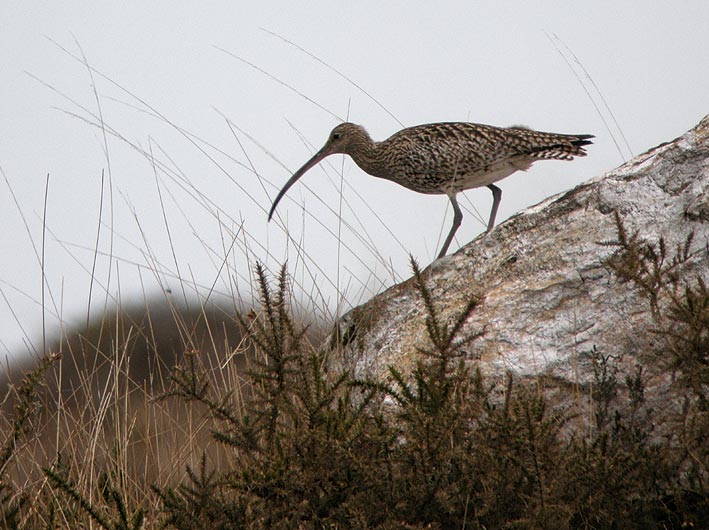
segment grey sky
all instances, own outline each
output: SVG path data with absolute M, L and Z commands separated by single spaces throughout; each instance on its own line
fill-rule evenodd
M 542 130 L 597 135 L 588 157 L 569 163 L 542 162 L 501 182 L 503 197 L 498 222 L 532 204 L 619 165 L 623 161 L 588 96 L 546 35 L 555 34 L 571 48 L 601 90 L 635 154 L 684 132 L 709 111 L 709 4 L 705 2 L 446 2 L 431 8 L 429 2 L 174 2 L 4 2 L 0 8 L 0 164 L 29 227 L 29 235 L 4 179 L 0 183 L 0 358 L 39 343 L 42 275 L 30 239 L 40 248 L 45 177 L 49 173 L 46 256 L 48 329 L 57 330 L 56 312 L 72 325 L 85 318 L 101 196 L 101 172 L 105 172 L 100 250 L 114 256 L 97 260 L 92 307 L 101 309 L 108 294 L 126 301 L 167 288 L 178 292 L 181 283 L 168 275 L 176 269 L 162 217 L 158 188 L 165 203 L 178 266 L 183 279 L 228 293 L 230 274 L 248 295 L 248 264 L 258 259 L 273 269 L 287 258 L 296 282 L 321 312 L 358 303 L 409 274 L 408 253 L 428 265 L 450 225 L 450 210 L 446 196 L 423 196 L 362 173 L 355 165 L 336 156 L 307 174 L 289 193 L 277 210 L 304 251 L 286 242 L 280 222 L 266 224 L 266 212 L 278 188 L 325 140 L 340 117 L 363 125 L 379 140 L 405 126 L 437 121 L 470 121 L 500 125 L 522 124 Z M 156 158 L 157 183 L 152 163 L 137 151 L 109 134 L 107 158 L 101 130 L 84 122 L 100 109 L 106 125 Z M 292 41 L 343 73 L 372 95 L 388 112 L 347 81 L 301 51 L 259 28 L 264 28 Z M 488 214 L 491 200 L 488 189 L 466 191 L 460 205 Z M 467 212 L 452 251 L 483 230 L 483 222 Z M 142 103 L 95 71 L 98 107 L 88 69 L 49 40 L 80 57 L 79 44 L 91 66 L 138 97 Z M 223 116 L 263 145 L 284 167 L 273 161 L 241 132 L 233 133 Z M 227 154 L 188 141 L 171 123 L 203 139 Z M 221 49 L 245 59 L 304 94 L 310 101 Z M 307 188 L 337 212 L 340 208 L 340 169 L 344 167 L 342 223 Z M 228 231 L 244 224 L 225 268 L 221 266 L 231 241 Z M 247 169 L 253 164 L 262 181 Z M 145 102 L 165 118 L 156 118 Z M 179 180 L 181 172 L 194 189 Z

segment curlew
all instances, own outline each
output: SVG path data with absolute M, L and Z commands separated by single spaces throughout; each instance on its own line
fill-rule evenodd
M 535 161 L 545 159 L 572 160 L 574 156 L 586 156 L 583 146 L 591 144 L 592 135 L 586 134 L 573 135 L 541 132 L 518 126 L 503 128 L 483 124 L 448 122 L 421 125 L 403 129 L 382 142 L 374 142 L 362 126 L 351 123 L 342 123 L 333 129 L 325 145 L 288 180 L 275 199 L 268 216 L 269 222 L 282 197 L 302 175 L 329 155 L 340 153 L 349 155 L 362 170 L 373 176 L 389 180 L 417 192 L 427 194 L 447 194 L 454 210 L 453 225 L 437 258 L 445 255 L 462 220 L 462 214 L 456 198 L 458 192 L 484 186 L 492 190 L 493 202 L 487 226 L 487 232 L 493 229 L 502 191 L 494 183 L 520 170 L 528 170 Z

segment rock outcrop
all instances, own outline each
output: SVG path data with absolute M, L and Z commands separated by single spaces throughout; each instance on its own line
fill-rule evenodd
M 484 329 L 484 335 L 468 344 L 465 357 L 477 363 L 483 373 L 496 378 L 510 371 L 519 377 L 545 376 L 561 385 L 572 384 L 577 388 L 592 381 L 594 351 L 616 356 L 621 368 L 630 371 L 644 363 L 643 355 L 658 339 L 653 330 L 651 306 L 632 282 L 621 282 L 603 262 L 618 249 L 602 243 L 619 239 L 616 212 L 630 234 L 636 231 L 650 242 L 664 238 L 670 253 L 694 231 L 693 252 L 686 264 L 694 276 L 709 278 L 707 247 L 709 240 L 709 115 L 694 128 L 677 139 L 655 147 L 618 168 L 519 213 L 485 235 L 480 236 L 453 255 L 437 260 L 423 272 L 443 321 L 454 321 L 473 295 L 483 300 L 465 324 L 464 334 Z M 415 366 L 417 348 L 426 345 L 425 307 L 411 280 L 393 287 L 342 317 L 332 341 L 341 343 L 335 363 L 342 363 L 357 375 L 386 379 L 390 364 L 403 372 Z M 660 367 L 645 371 L 648 393 L 653 390 L 658 400 L 671 383 L 672 375 Z

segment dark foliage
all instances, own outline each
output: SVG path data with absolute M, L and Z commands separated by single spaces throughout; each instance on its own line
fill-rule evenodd
M 503 385 L 487 382 L 473 364 L 462 358 L 463 345 L 481 335 L 478 330 L 464 335 L 465 325 L 480 300 L 473 300 L 451 324 L 444 326 L 422 272 L 412 262 L 415 285 L 426 310 L 425 324 L 430 344 L 422 347 L 414 370 L 407 374 L 391 366 L 389 383 L 360 380 L 329 370 L 327 352 L 308 349 L 288 313 L 286 272 L 282 269 L 276 292 L 272 291 L 261 268 L 256 268 L 263 306 L 262 312 L 240 321 L 262 357 L 250 374 L 256 392 L 242 410 L 232 410 L 229 395 L 217 397 L 193 365 L 175 373 L 176 394 L 205 404 L 218 422 L 213 436 L 234 450 L 234 467 L 208 470 L 206 459 L 199 474 L 190 471 L 188 483 L 174 488 L 155 488 L 163 500 L 165 527 L 176 528 L 460 528 L 682 528 L 707 522 L 705 470 L 686 464 L 700 449 L 697 433 L 706 427 L 706 419 L 695 416 L 682 436 L 692 440 L 693 454 L 652 439 L 652 410 L 645 406 L 643 369 L 622 375 L 615 356 L 597 351 L 593 357 L 595 381 L 588 401 L 594 417 L 587 429 L 570 426 L 575 417 L 571 410 L 551 410 L 542 387 L 507 378 Z M 615 255 L 608 267 L 622 264 L 621 279 L 632 282 L 636 276 L 654 311 L 701 333 L 696 309 L 707 301 L 695 299 L 703 287 L 664 313 L 664 290 L 678 281 L 682 256 L 689 256 L 690 240 L 679 258 L 667 261 L 666 250 L 648 250 L 637 236 L 628 237 L 619 225 L 619 240 L 633 255 Z
M 68 471 L 59 462 L 54 467 L 43 470 L 53 488 L 65 495 L 78 510 L 68 506 L 64 511 L 64 517 L 70 521 L 75 521 L 78 526 L 83 514 L 88 515 L 91 520 L 104 530 L 139 530 L 143 528 L 144 516 L 144 509 L 138 508 L 130 515 L 124 496 L 121 492 L 121 488 L 117 488 L 115 483 L 121 481 L 104 474 L 100 477 L 99 485 L 101 505 L 97 505 L 84 496 L 68 476 Z
M 13 416 L 11 420 L 8 433 L 3 433 L 3 443 L 0 452 L 0 521 L 2 528 L 13 529 L 18 529 L 23 527 L 21 523 L 21 513 L 28 501 L 28 495 L 24 492 L 15 492 L 6 479 L 8 467 L 16 453 L 18 442 L 24 437 L 30 436 L 34 428 L 33 419 L 38 411 L 40 404 L 38 391 L 42 384 L 42 378 L 49 367 L 60 358 L 56 355 L 49 355 L 42 358 L 38 363 L 36 367 L 24 376 L 16 389 L 10 387 L 10 394 L 5 399 L 14 398 Z

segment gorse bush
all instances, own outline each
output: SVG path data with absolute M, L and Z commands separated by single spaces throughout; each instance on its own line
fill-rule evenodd
M 328 370 L 328 351 L 308 349 L 287 311 L 287 283 L 284 269 L 273 293 L 261 268 L 256 268 L 263 306 L 261 314 L 241 321 L 262 356 L 251 375 L 255 394 L 240 413 L 224 412 L 230 396 L 211 397 L 199 374 L 189 369 L 177 371 L 176 390 L 184 398 L 201 400 L 219 423 L 214 436 L 237 452 L 234 469 L 190 472 L 190 484 L 155 490 L 165 499 L 163 520 L 168 527 L 189 528 L 208 523 L 221 528 L 678 528 L 705 520 L 706 484 L 695 481 L 691 487 L 684 472 L 690 454 L 653 439 L 651 410 L 645 406 L 643 370 L 621 374 L 614 355 L 595 351 L 592 359 L 595 377 L 592 396 L 593 424 L 587 429 L 568 429 L 576 417 L 572 409 L 552 410 L 539 383 L 528 385 L 508 375 L 505 382 L 489 382 L 461 355 L 467 342 L 475 340 L 481 332 L 461 336 L 464 325 L 480 301 L 475 298 L 450 325 L 442 325 L 422 271 L 413 262 L 414 282 L 427 313 L 425 324 L 430 344 L 421 346 L 415 368 L 408 374 L 390 366 L 388 382 L 359 380 Z M 204 489 L 206 474 L 214 491 L 208 495 L 194 495 Z M 660 298 L 645 290 L 651 304 L 660 304 Z M 628 260 L 621 247 L 613 260 Z M 694 470 L 694 476 L 705 476 L 701 470 Z M 199 522 L 188 518 L 200 513 Z M 633 264 L 639 271 L 647 264 Z M 660 277 L 652 285 L 664 285 Z
M 631 282 L 647 301 L 652 317 L 652 334 L 658 337 L 655 351 L 642 352 L 649 364 L 678 373 L 673 383 L 685 397 L 668 435 L 655 433 L 656 412 L 646 401 L 647 368 L 640 366 L 625 374 L 620 359 L 625 352 L 591 352 L 592 390 L 561 406 L 551 404 L 544 379 L 524 380 L 508 375 L 501 381 L 488 379 L 464 353 L 483 332 L 465 326 L 482 301 L 473 298 L 454 320 L 443 323 L 424 274 L 412 260 L 415 287 L 425 311 L 426 342 L 415 352 L 416 362 L 410 373 L 390 366 L 386 382 L 353 377 L 330 361 L 337 352 L 309 344 L 305 327 L 295 321 L 289 307 L 290 288 L 284 267 L 273 286 L 260 264 L 254 269 L 262 307 L 238 317 L 242 336 L 254 355 L 244 376 L 249 382 L 243 391 L 221 383 L 209 371 L 200 351 L 188 352 L 172 372 L 170 389 L 159 396 L 155 403 L 176 402 L 191 406 L 193 416 L 208 425 L 220 452 L 204 450 L 193 466 L 174 460 L 186 473 L 180 478 L 144 487 L 144 498 L 132 491 L 140 481 L 126 477 L 118 465 L 107 470 L 96 483 L 98 494 L 74 479 L 77 464 L 45 466 L 46 482 L 38 492 L 22 492 L 0 481 L 0 505 L 8 528 L 60 528 L 93 527 L 117 529 L 158 528 L 176 529 L 357 528 L 455 528 L 476 529 L 519 528 L 652 529 L 709 527 L 708 494 L 707 344 L 709 331 L 709 294 L 703 279 L 691 276 L 694 251 L 691 236 L 671 253 L 662 240 L 655 244 L 627 231 L 618 217 L 618 237 L 606 265 L 623 282 Z M 18 437 L 32 434 L 24 427 L 33 395 L 27 393 L 3 452 L 2 471 L 13 457 Z M 27 496 L 39 499 L 39 516 L 28 517 Z
M 709 488 L 709 293 L 705 278 L 693 272 L 695 262 L 708 259 L 709 249 L 706 245 L 695 245 L 693 231 L 671 250 L 662 236 L 655 242 L 649 241 L 637 232 L 629 233 L 620 216 L 616 213 L 618 240 L 604 243 L 618 249 L 605 262 L 606 266 L 615 273 L 620 280 L 632 283 L 647 300 L 653 319 L 653 324 L 648 331 L 657 339 L 655 347 L 645 353 L 647 361 L 673 375 L 673 384 L 684 397 L 680 414 L 668 421 L 672 428 L 670 444 L 672 450 L 663 453 L 669 467 L 682 477 L 672 476 L 670 488 L 674 488 L 673 504 L 685 498 L 702 506 L 702 515 L 707 518 L 707 492 Z
M 22 380 L 15 391 L 14 415 L 10 420 L 6 430 L 3 430 L 2 448 L 0 452 L 0 522 L 3 528 L 14 529 L 21 528 L 22 516 L 21 512 L 29 500 L 29 493 L 15 490 L 8 479 L 8 469 L 17 451 L 18 444 L 22 442 L 24 438 L 30 437 L 35 429 L 34 420 L 39 411 L 40 405 L 39 392 L 42 382 L 42 377 L 47 369 L 59 359 L 59 355 L 50 355 L 42 358 L 34 369 L 29 372 Z
M 157 490 L 164 500 L 168 514 L 165 520 L 177 528 L 194 528 L 195 521 L 186 514 L 199 513 L 201 519 L 216 528 L 235 528 L 242 524 L 266 528 L 299 524 L 304 521 L 347 521 L 356 510 L 358 497 L 366 497 L 372 480 L 380 480 L 366 467 L 377 454 L 379 443 L 362 433 L 374 433 L 378 428 L 375 417 L 364 415 L 375 390 L 363 390 L 349 384 L 345 374 L 328 377 L 326 354 L 304 347 L 305 329 L 297 329 L 289 313 L 286 300 L 288 294 L 285 268 L 281 272 L 277 292 L 272 292 L 261 266 L 257 266 L 257 280 L 260 288 L 263 308 L 260 314 L 239 318 L 245 334 L 255 347 L 255 360 L 249 374 L 251 381 L 251 395 L 242 411 L 232 407 L 230 395 L 216 396 L 194 364 L 176 370 L 174 378 L 174 394 L 203 404 L 218 421 L 214 437 L 234 450 L 236 466 L 224 475 L 207 480 L 205 468 L 198 474 L 190 470 L 190 485 L 176 489 Z M 208 485 L 215 490 L 209 497 L 223 499 L 222 503 L 202 505 L 192 492 L 202 490 Z

